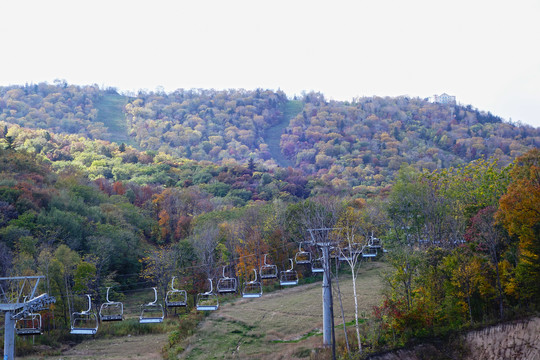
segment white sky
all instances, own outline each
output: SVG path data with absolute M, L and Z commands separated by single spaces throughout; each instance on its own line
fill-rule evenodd
M 246 1 L 162 0 L 135 1 L 107 0 L 80 1 L 72 0 L 0 0 L 0 85 L 49 82 L 59 78 L 76 85 L 94 84 L 117 87 L 121 90 L 155 89 L 162 85 L 167 92 L 182 88 L 208 88 L 281 89 L 291 96 L 310 90 L 321 91 L 328 99 L 349 100 L 356 96 L 393 96 L 404 95 L 426 97 L 445 92 L 456 96 L 458 101 L 509 119 L 540 127 L 540 0 L 458 0 L 450 1 L 428 0 L 311 1 L 297 0 Z

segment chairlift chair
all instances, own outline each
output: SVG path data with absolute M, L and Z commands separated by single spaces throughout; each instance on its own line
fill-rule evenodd
M 223 266 L 223 277 L 218 280 L 217 289 L 218 293 L 233 293 L 237 291 L 237 279 L 235 278 L 227 277 L 225 274 L 225 266 Z
M 260 275 L 261 279 L 266 279 L 277 278 L 278 274 L 278 270 L 276 265 L 268 264 L 267 264 L 266 260 L 268 254 L 264 254 L 264 264 L 261 266 L 260 271 Z
M 351 246 L 351 253 L 354 255 L 361 255 L 363 251 L 364 246 L 360 243 L 352 243 Z
M 372 236 L 371 236 L 369 241 L 368 242 L 368 246 L 371 248 L 381 248 L 381 243 L 380 239 L 376 238 Z
M 297 272 L 293 270 L 293 260 L 289 258 L 290 262 L 290 269 L 281 272 L 280 275 L 280 285 L 283 286 L 297 285 L 298 283 L 298 276 Z
M 16 321 L 15 330 L 16 334 L 20 336 L 38 335 L 42 335 L 42 319 L 40 313 L 29 313 L 29 314 L 20 319 Z
M 155 297 L 154 301 L 141 305 L 141 313 L 139 319 L 139 323 L 143 324 L 152 323 L 162 323 L 164 318 L 164 313 L 163 306 L 157 302 L 157 288 L 153 287 Z
M 106 300 L 107 302 L 103 303 L 100 308 L 99 315 L 101 321 L 123 321 L 123 302 L 114 302 L 109 300 L 109 295 L 110 287 L 107 287 Z
M 323 258 L 321 257 L 317 257 L 319 258 L 314 259 L 311 264 L 311 272 L 314 273 L 323 273 L 324 271 L 323 262 Z
M 362 254 L 363 257 L 368 258 L 376 257 L 377 255 L 377 248 L 367 246 L 365 247 L 364 248 Z
M 339 261 L 352 261 L 353 257 L 353 250 L 350 248 L 352 247 L 344 247 L 343 249 L 339 249 L 339 258 L 338 256 Z
M 356 257 L 363 254 L 363 246 L 359 243 L 351 243 L 350 246 L 345 247 L 339 251 L 339 260 L 342 261 L 351 261 Z
M 296 264 L 307 264 L 311 263 L 311 253 L 306 251 L 303 251 L 301 247 L 301 243 L 299 243 L 299 250 L 296 254 L 295 256 L 295 260 Z
M 86 294 L 88 301 L 88 309 L 80 312 L 74 312 L 72 315 L 71 331 L 70 332 L 71 334 L 84 335 L 96 335 L 98 328 L 98 320 L 97 316 L 95 312 L 91 311 L 91 299 L 90 295 Z
M 219 309 L 219 301 L 217 295 L 213 293 L 212 279 L 209 278 L 210 284 L 210 290 L 207 292 L 198 294 L 197 297 L 196 309 L 199 311 L 213 311 Z
M 263 292 L 262 285 L 258 280 L 257 282 L 257 273 L 256 269 L 253 269 L 253 270 L 255 274 L 255 279 L 246 283 L 245 282 L 244 288 L 242 292 L 242 297 L 245 298 L 257 298 L 261 297 Z
M 166 306 L 169 307 L 183 307 L 187 306 L 187 294 L 186 290 L 179 290 L 174 287 L 174 281 L 176 277 L 174 276 L 173 275 L 171 282 L 171 290 L 168 291 L 166 295 L 165 302 Z

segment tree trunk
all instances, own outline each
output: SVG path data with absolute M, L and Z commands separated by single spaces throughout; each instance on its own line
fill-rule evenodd
M 340 262 L 336 262 L 336 283 L 337 287 L 341 313 L 342 319 L 345 338 L 347 349 L 347 354 L 350 354 L 350 347 L 346 328 L 346 324 L 343 307 L 342 303 L 342 299 L 340 290 L 339 281 L 339 271 L 338 267 Z
M 360 353 L 362 352 L 362 348 L 359 329 L 358 314 L 358 303 L 356 285 L 356 275 L 355 271 L 352 271 L 352 277 L 353 291 L 355 306 L 355 323 L 357 338 L 359 351 Z
M 469 310 L 470 322 L 472 326 L 473 323 L 472 312 L 470 300 L 470 296 L 471 295 L 467 294 L 467 301 Z
M 503 311 L 503 293 L 500 278 L 498 263 L 495 264 L 496 274 L 497 286 L 499 294 L 498 296 L 499 306 L 499 313 L 500 319 L 503 319 L 504 314 Z

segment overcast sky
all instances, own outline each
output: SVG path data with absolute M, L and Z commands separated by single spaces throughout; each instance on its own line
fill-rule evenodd
M 458 101 L 509 119 L 540 127 L 540 0 L 456 0 L 452 1 L 416 0 L 299 1 L 295 0 L 249 1 L 224 0 L 216 1 L 193 0 L 103 1 L 48 0 L 44 1 L 0 0 L 0 85 L 49 82 L 59 78 L 76 85 L 94 84 L 116 87 L 121 90 L 154 90 L 161 85 L 167 91 L 183 88 L 208 88 L 281 89 L 291 96 L 309 90 L 321 91 L 328 99 L 349 100 L 357 96 L 395 96 L 404 95 L 426 97 L 445 92 L 456 96 Z

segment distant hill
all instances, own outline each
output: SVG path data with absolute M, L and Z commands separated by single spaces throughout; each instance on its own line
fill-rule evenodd
M 21 126 L 129 144 L 143 151 L 155 151 L 200 161 L 205 160 L 220 164 L 235 162 L 246 164 L 251 158 L 259 165 L 270 168 L 280 165 L 289 165 L 333 182 L 334 186 L 358 187 L 365 189 L 388 185 L 403 162 L 430 170 L 461 164 L 480 158 L 497 157 L 504 165 L 530 148 L 540 146 L 540 129 L 506 122 L 491 113 L 480 111 L 470 106 L 434 104 L 419 98 L 397 97 L 368 97 L 356 99 L 352 102 L 327 101 L 321 93 L 310 93 L 297 100 L 290 100 L 282 91 L 258 90 L 178 90 L 171 93 L 141 92 L 135 97 L 121 96 L 112 89 L 100 89 L 96 86 L 77 86 L 59 82 L 52 85 L 42 83 L 35 85 L 0 87 L 0 121 Z

